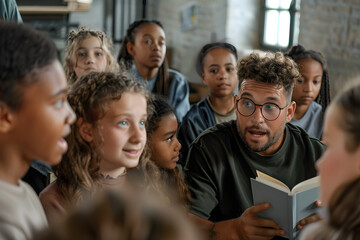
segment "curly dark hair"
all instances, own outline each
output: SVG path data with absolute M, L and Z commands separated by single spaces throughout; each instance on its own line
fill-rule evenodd
M 162 25 L 159 21 L 154 20 L 140 19 L 130 24 L 127 30 L 126 35 L 123 39 L 117 60 L 122 68 L 128 69 L 132 66 L 133 62 L 133 57 L 127 50 L 127 43 L 135 44 L 135 39 L 138 32 L 141 28 L 145 26 L 150 24 L 154 24 L 158 26 L 162 29 L 164 29 Z M 168 64 L 166 58 L 160 67 L 158 76 L 155 84 L 154 93 L 161 94 L 168 97 L 169 93 L 171 82 L 171 77 L 168 71 Z
M 306 50 L 302 45 L 298 45 L 296 46 L 292 46 L 285 54 L 285 56 L 287 56 L 291 58 L 296 62 L 299 60 L 306 59 L 312 59 L 316 61 L 321 65 L 323 70 L 322 74 L 322 78 L 320 91 L 319 94 L 315 100 L 318 104 L 319 103 L 322 107 L 323 114 L 330 103 L 330 90 L 329 75 L 326 60 L 324 56 L 319 52 L 312 50 Z
M 132 80 L 124 73 L 117 74 L 104 72 L 93 72 L 83 76 L 74 83 L 71 88 L 68 96 L 68 100 L 78 119 L 82 119 L 86 122 L 98 128 L 98 121 L 106 114 L 107 108 L 107 104 L 112 101 L 119 100 L 124 93 L 129 92 L 139 93 L 145 96 L 149 101 L 149 95 L 145 86 Z M 54 172 L 57 177 L 56 183 L 62 196 L 70 203 L 76 204 L 81 201 L 85 194 L 91 194 L 98 186 L 100 177 L 99 168 L 100 158 L 97 148 L 93 146 L 81 137 L 77 124 L 71 125 L 71 131 L 70 135 L 66 137 L 69 147 L 60 164 L 54 167 Z M 153 184 L 152 177 L 147 177 L 148 170 L 143 169 L 150 169 L 152 164 L 149 160 L 149 154 L 146 147 L 140 158 L 139 167 L 144 177 L 148 184 Z
M 272 53 L 268 52 L 263 58 L 257 53 L 251 53 L 250 55 L 243 58 L 239 61 L 237 67 L 239 82 L 239 89 L 244 79 L 252 79 L 260 82 L 267 83 L 273 85 L 278 85 L 284 87 L 284 91 L 287 101 L 290 103 L 295 82 L 301 77 L 296 64 L 291 58 L 284 56 L 284 54 L 280 52 Z
M 18 110 L 21 106 L 24 88 L 38 81 L 38 75 L 40 74 L 41 70 L 50 65 L 57 59 L 57 50 L 52 40 L 43 34 L 29 26 L 12 22 L 6 22 L 0 21 L 0 51 L 1 55 L 0 62 L 0 101 L 4 102 L 9 107 L 14 110 Z

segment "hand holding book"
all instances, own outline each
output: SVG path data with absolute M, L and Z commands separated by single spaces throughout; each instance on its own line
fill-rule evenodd
M 286 231 L 286 237 L 290 239 L 295 239 L 298 234 L 297 224 L 302 220 L 305 219 L 305 224 L 309 221 L 314 221 L 310 216 L 314 214 L 316 210 L 316 205 L 315 203 L 318 198 L 319 178 L 318 176 L 299 183 L 290 190 L 284 183 L 264 173 L 257 171 L 258 177 L 255 179 L 251 179 L 254 203 L 255 204 L 266 202 L 270 203 L 270 208 L 258 214 L 259 217 L 270 219 L 274 220 L 280 227 Z

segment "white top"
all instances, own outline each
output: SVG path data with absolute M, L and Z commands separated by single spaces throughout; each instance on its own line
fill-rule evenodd
M 17 240 L 32 239 L 34 233 L 47 227 L 47 220 L 43 209 L 38 197 L 32 188 L 26 183 L 20 180 L 18 186 L 9 183 L 1 180 L 0 181 L 0 240 L 7 239 L 15 239 Z

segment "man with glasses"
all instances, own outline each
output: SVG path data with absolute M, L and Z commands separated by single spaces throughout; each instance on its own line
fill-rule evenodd
M 270 207 L 268 203 L 253 205 L 250 178 L 256 178 L 256 170 L 263 172 L 285 183 L 290 189 L 297 184 L 316 175 L 315 161 L 319 158 L 324 150 L 324 146 L 319 140 L 309 137 L 305 131 L 289 123 L 295 113 L 296 103 L 291 101 L 294 84 L 300 77 L 296 64 L 282 53 L 278 52 L 261 57 L 257 54 L 252 54 L 240 60 L 238 64 L 239 90 L 238 95 L 233 97 L 237 111 L 237 120 L 217 125 L 203 132 L 191 145 L 185 168 L 185 176 L 193 198 L 193 205 L 191 209 L 191 215 L 202 227 L 211 231 L 214 239 L 280 239 L 285 233 L 273 220 L 260 218 L 256 214 Z M 318 216 L 311 216 L 301 221 L 298 226 L 299 230 L 309 222 L 317 220 Z

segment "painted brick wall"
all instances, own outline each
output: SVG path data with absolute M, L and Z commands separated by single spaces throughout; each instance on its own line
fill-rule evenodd
M 150 19 L 156 19 L 162 22 L 164 26 L 167 39 L 167 46 L 172 51 L 171 63 L 171 67 L 179 70 L 186 75 L 189 81 L 194 82 L 200 82 L 200 78 L 195 71 L 195 63 L 197 54 L 201 47 L 205 44 L 212 41 L 228 41 L 232 43 L 240 49 L 253 49 L 258 47 L 259 21 L 257 22 L 259 10 L 258 6 L 261 0 L 200 0 L 196 1 L 184 0 L 149 0 L 147 16 Z M 198 26 L 193 29 L 186 31 L 181 31 L 180 17 L 181 11 L 186 5 L 192 3 L 197 3 L 199 7 L 198 22 Z
M 304 45 L 307 48 L 313 49 L 322 52 L 327 59 L 328 63 L 332 93 L 335 94 L 346 82 L 355 78 L 360 79 L 360 0 L 303 0 L 301 4 L 301 15 L 300 26 L 299 43 Z

